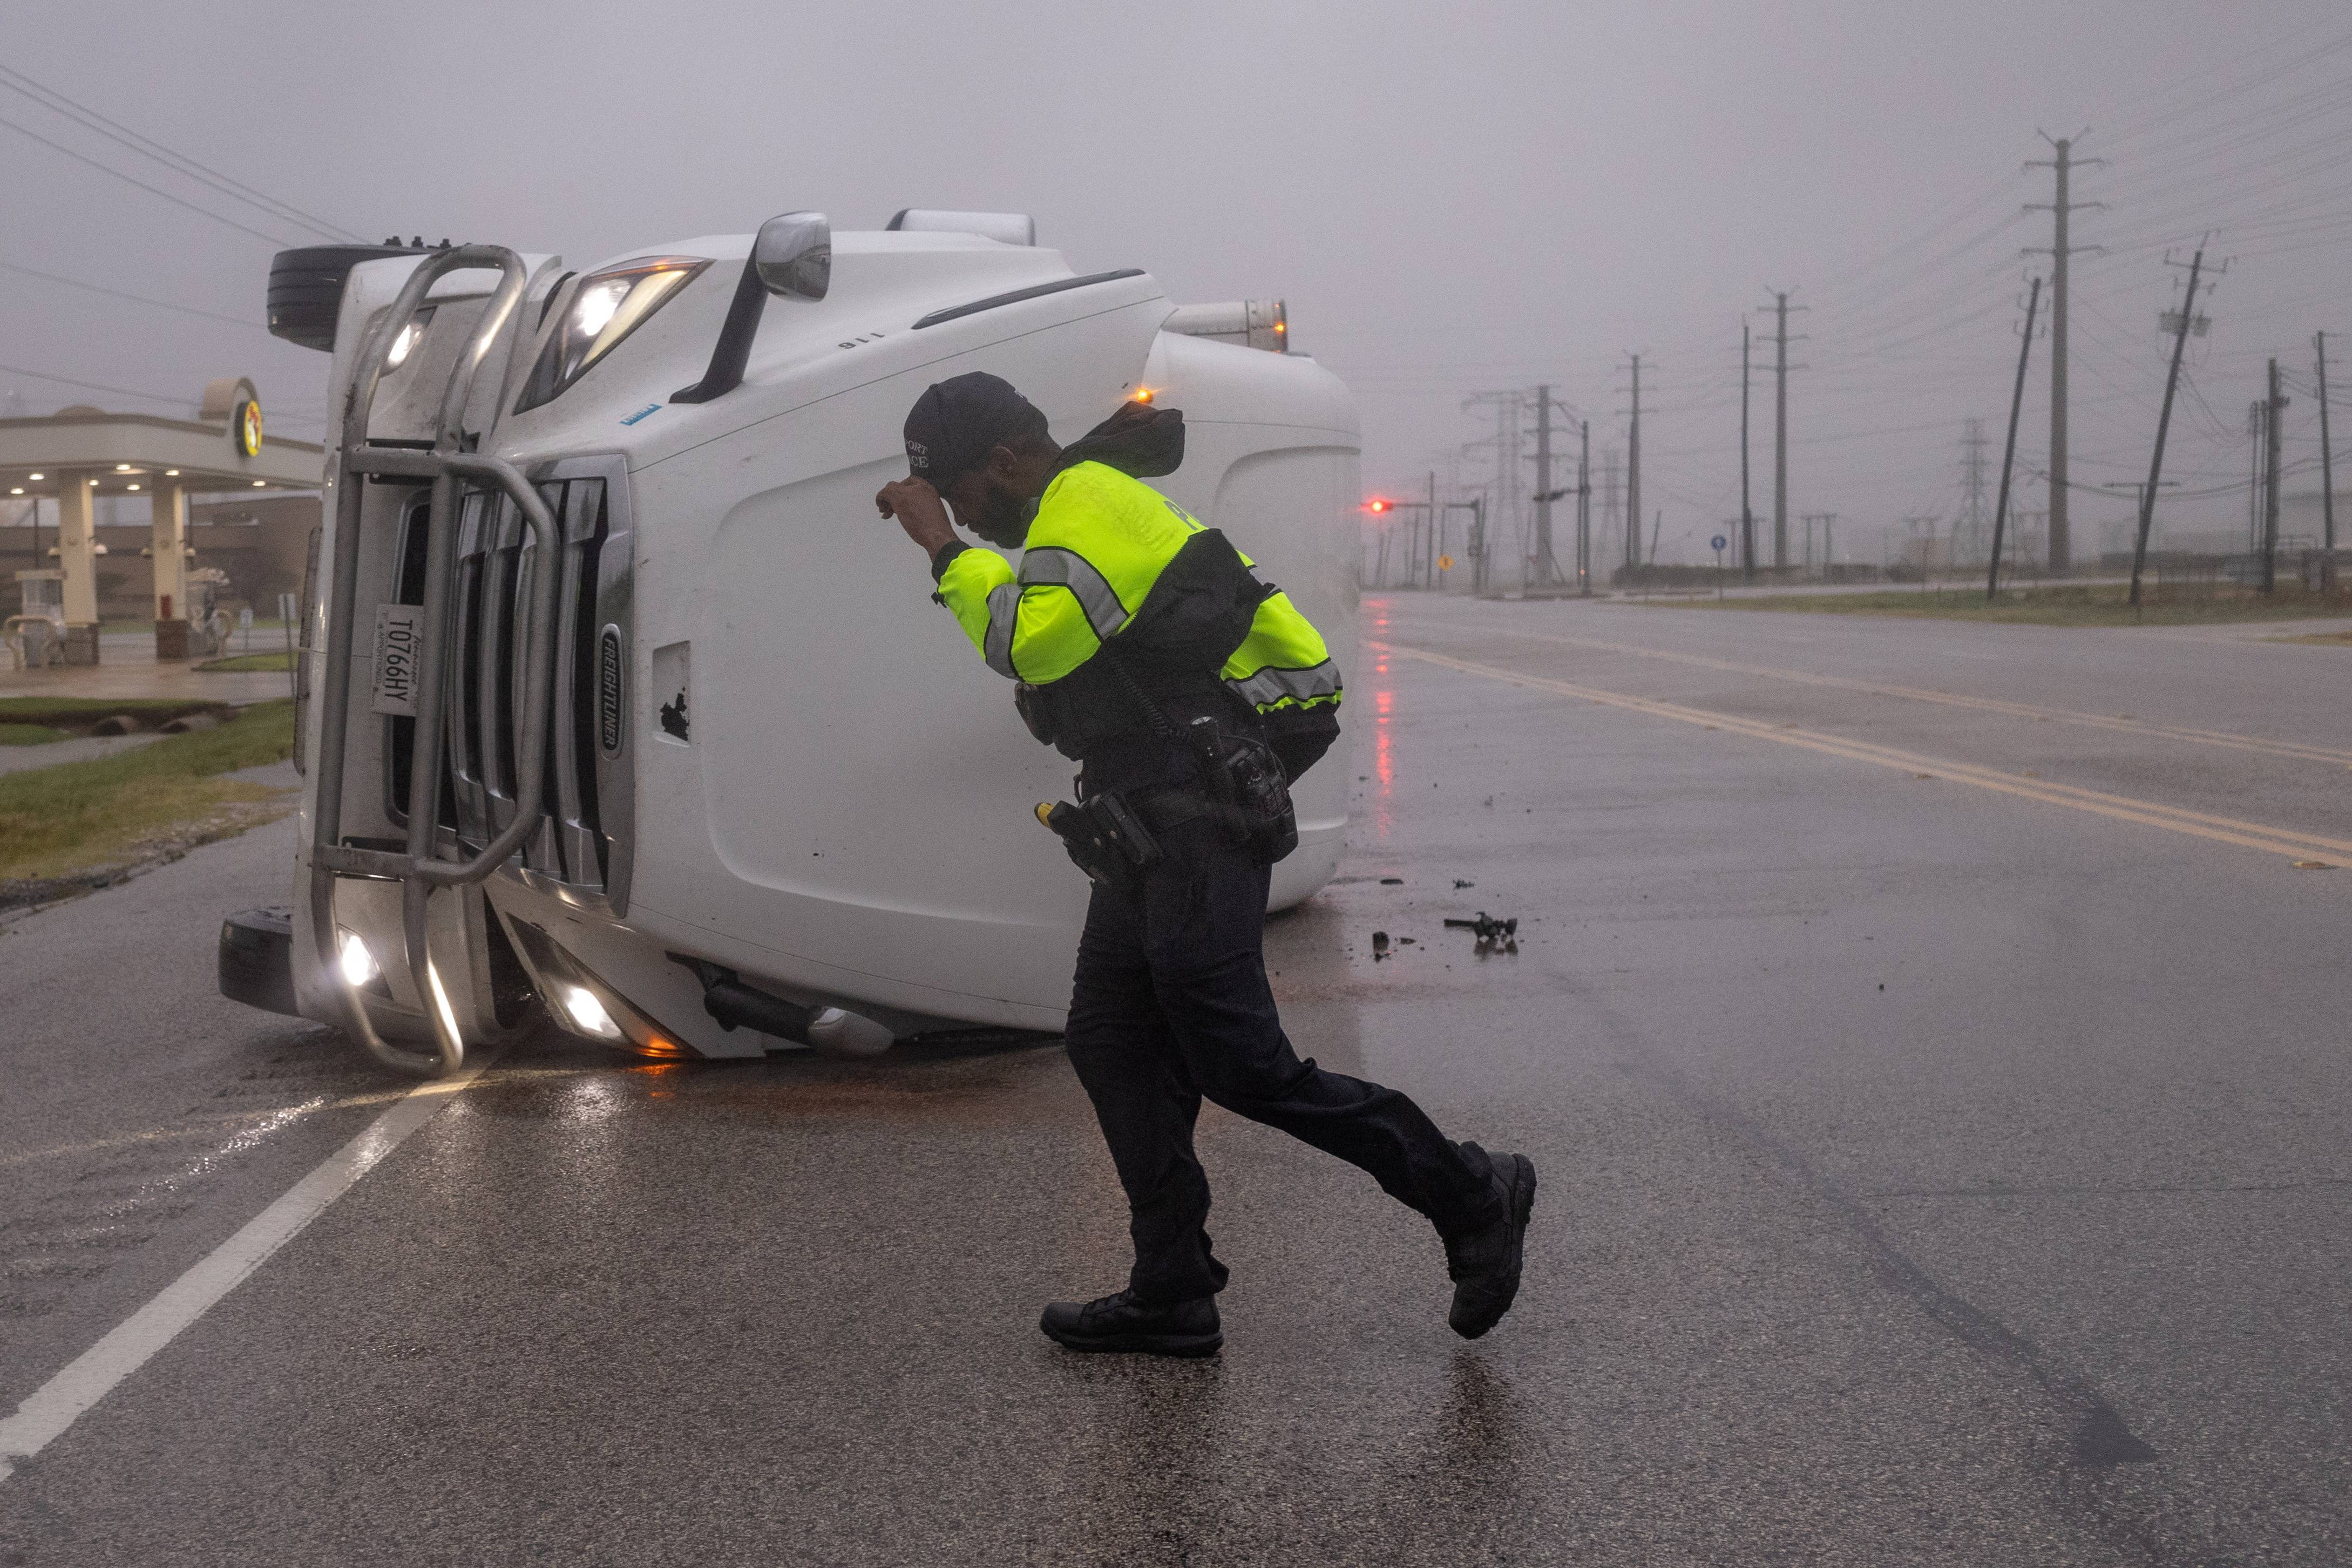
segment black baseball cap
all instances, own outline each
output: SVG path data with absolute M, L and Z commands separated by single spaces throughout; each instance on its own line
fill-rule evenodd
M 982 465 L 992 449 L 1046 434 L 1046 417 L 1002 377 L 975 371 L 930 385 L 913 405 L 904 423 L 903 434 L 910 472 L 943 492 L 965 474 Z

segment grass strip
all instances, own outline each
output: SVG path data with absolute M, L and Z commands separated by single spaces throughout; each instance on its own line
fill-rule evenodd
M 138 860 L 168 848 L 187 847 L 229 835 L 280 815 L 290 804 L 292 792 L 220 777 L 236 770 L 276 762 L 292 754 L 293 704 L 283 699 L 247 706 L 226 725 L 163 740 L 113 756 L 0 776 L 0 879 L 53 879 Z
M 34 695 L 0 697 L 0 722 L 42 724 L 62 719 L 73 720 L 102 717 L 119 714 L 135 715 L 159 724 L 182 715 L 204 711 L 227 712 L 226 704 L 205 699 L 83 698 Z
M 293 653 L 289 650 L 279 649 L 272 651 L 229 656 L 205 662 L 193 666 L 197 673 L 289 672 L 292 667 Z
M 1654 608 L 1941 619 L 2000 623 L 2093 627 L 2209 624 L 2352 616 L 2352 593 L 2315 594 L 2284 586 L 2270 596 L 2231 586 L 2205 591 L 2144 590 L 2144 604 L 2136 608 L 2128 603 L 2126 584 L 2081 584 L 2010 590 L 1990 603 L 1982 591 L 1957 587 L 1846 593 L 1765 594 L 1720 600 L 1655 598 L 1643 601 Z
M 8 722 L 0 719 L 0 746 L 27 746 L 47 744 L 68 738 L 67 732 L 43 725 Z

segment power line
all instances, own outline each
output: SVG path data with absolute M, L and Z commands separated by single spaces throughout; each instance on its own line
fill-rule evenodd
M 361 236 L 268 195 L 109 118 L 15 69 L 0 65 L 0 85 L 28 98 L 124 146 L 235 199 L 257 208 L 280 221 L 291 221 L 327 238 L 358 242 Z
M 156 299 L 0 260 L 0 269 L 113 298 L 173 311 L 213 319 L 266 332 L 267 329 L 257 322 L 197 308 Z
M 0 118 L 0 125 L 84 164 L 184 208 L 283 249 L 288 242 L 280 235 L 271 235 L 146 183 L 5 118 Z
M 0 373 L 4 373 L 152 402 L 185 407 L 194 401 L 185 396 L 170 396 L 142 390 L 92 382 L 6 363 L 0 363 Z M 276 414 L 271 416 L 274 420 L 299 424 L 320 424 L 324 420 L 317 416 L 296 414 Z

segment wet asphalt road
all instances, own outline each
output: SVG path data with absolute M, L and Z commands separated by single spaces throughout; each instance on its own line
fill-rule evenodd
M 1304 1053 L 1410 1089 L 1452 1134 L 1531 1153 L 1544 1175 L 1520 1307 L 1475 1346 L 1450 1335 L 1437 1241 L 1355 1171 L 1211 1109 L 1200 1142 L 1217 1189 L 1227 1350 L 1200 1364 L 1063 1355 L 1033 1328 L 1045 1297 L 1110 1289 L 1123 1272 L 1124 1214 L 1080 1091 L 1053 1050 L 860 1063 L 628 1065 L 551 1036 L 526 1040 L 207 1314 L 0 1486 L 0 1563 L 2331 1563 L 2352 1557 L 2345 947 L 2352 870 L 2296 870 L 2316 836 L 2352 843 L 2350 652 L 2205 633 L 2071 632 L 1593 605 L 1433 603 L 1400 596 L 1366 611 L 1373 649 L 1349 702 L 1362 810 L 1345 880 L 1268 932 L 1289 1028 Z M 284 823 L 0 934 L 0 1413 L 357 1134 L 399 1092 L 331 1035 L 216 999 L 209 968 L 218 913 L 283 896 Z M 1520 917 L 1520 950 L 1481 957 L 1440 919 L 1483 909 Z

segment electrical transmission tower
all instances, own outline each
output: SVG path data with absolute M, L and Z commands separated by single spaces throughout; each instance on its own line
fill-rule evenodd
M 1983 507 L 1986 474 L 1986 450 L 1988 443 L 1981 418 L 1970 417 L 1964 421 L 1964 433 L 1960 440 L 1963 512 L 1956 529 L 1955 555 L 1972 562 L 1985 548 Z
M 2070 242 L 2070 214 L 2077 208 L 2097 209 L 2105 204 L 2073 202 L 2070 193 L 2070 172 L 2082 163 L 2101 164 L 2103 160 L 2076 161 L 2073 156 L 2073 138 L 2053 140 L 2042 133 L 2054 149 L 2053 160 L 2029 162 L 2027 168 L 2047 167 L 2054 170 L 2053 203 L 2027 204 L 2027 211 L 2050 211 L 2053 215 L 2053 246 L 2029 249 L 2026 254 L 2049 254 L 2053 258 L 2051 298 L 2051 436 L 2048 458 L 2049 517 L 2047 530 L 2050 569 L 2054 573 L 2066 571 L 2072 562 L 2068 509 L 2069 464 L 2067 387 L 2070 256 L 2079 251 L 2097 251 L 2099 246 L 2074 246 Z
M 1517 575 L 1524 581 L 1527 540 L 1525 535 L 1526 513 L 1520 503 L 1527 491 L 1522 454 L 1522 418 L 1528 394 L 1517 389 L 1474 393 L 1460 405 L 1465 411 L 1479 407 L 1492 407 L 1496 423 L 1494 440 L 1495 480 L 1482 520 L 1483 559 L 1491 563 L 1497 554 L 1499 542 L 1507 537 L 1510 557 L 1519 563 Z

